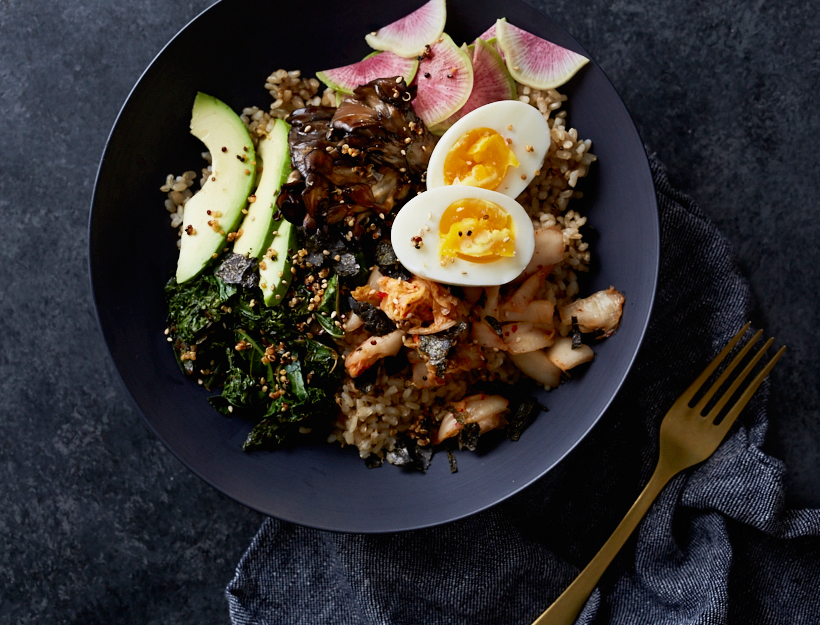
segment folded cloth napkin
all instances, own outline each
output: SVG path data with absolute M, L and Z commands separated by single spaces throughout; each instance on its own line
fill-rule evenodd
M 658 196 L 661 228 L 661 263 L 657 298 L 650 326 L 634 367 L 618 397 L 588 437 L 552 472 L 517 496 L 485 512 L 440 527 L 392 535 L 328 534 L 268 518 L 253 540 L 226 591 L 233 624 L 348 624 L 352 625 L 529 624 L 558 596 L 601 546 L 648 480 L 657 457 L 658 426 L 667 409 L 750 315 L 751 294 L 733 259 L 729 244 L 693 202 L 670 186 L 663 166 L 653 157 L 649 158 Z M 783 464 L 760 451 L 767 425 L 765 406 L 768 386 L 764 383 L 722 445 L 708 461 L 673 478 L 602 579 L 578 619 L 581 624 L 820 624 L 820 510 L 788 510 L 784 508 Z

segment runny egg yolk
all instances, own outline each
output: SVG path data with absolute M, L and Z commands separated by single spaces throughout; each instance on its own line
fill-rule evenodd
M 444 180 L 447 185 L 458 184 L 496 190 L 504 179 L 510 167 L 518 167 L 519 163 L 506 141 L 497 131 L 489 128 L 474 128 L 463 134 L 452 146 L 448 152 L 444 162 Z
M 500 206 L 492 202 L 475 198 L 465 198 L 452 203 L 444 212 L 439 223 L 439 253 L 442 267 L 455 258 L 477 263 L 486 263 L 495 261 L 503 257 L 512 257 L 515 253 L 515 227 L 511 215 Z

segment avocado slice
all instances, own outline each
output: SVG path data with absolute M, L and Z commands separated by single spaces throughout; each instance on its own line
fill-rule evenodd
M 256 166 L 254 147 L 245 125 L 232 109 L 220 100 L 200 92 L 195 98 L 190 126 L 192 134 L 201 140 L 209 150 L 212 158 L 212 173 L 199 192 L 190 199 L 185 206 L 180 252 L 176 275 L 177 283 L 183 283 L 197 276 L 223 248 L 228 233 L 236 229 L 254 183 Z
M 284 299 L 290 285 L 292 277 L 292 265 L 288 251 L 296 248 L 296 229 L 291 223 L 284 219 L 276 222 L 273 228 L 275 234 L 266 253 L 260 261 L 259 267 L 260 279 L 260 287 L 263 292 L 265 304 L 270 307 L 277 305 Z
M 260 138 L 257 151 L 262 167 L 259 183 L 240 227 L 242 235 L 234 241 L 233 249 L 235 253 L 259 259 L 268 250 L 273 238 L 273 231 L 278 229 L 279 223 L 273 218 L 277 211 L 274 204 L 281 187 L 291 171 L 291 163 L 288 142 L 289 124 L 277 118 L 269 134 Z
M 258 186 L 246 215 L 241 225 L 242 235 L 234 241 L 233 252 L 259 259 L 260 286 L 266 306 L 274 306 L 281 302 L 289 287 L 292 277 L 290 256 L 288 250 L 296 247 L 295 230 L 286 219 L 274 219 L 278 212 L 274 202 L 291 169 L 291 163 L 288 140 L 290 125 L 278 118 L 268 135 L 260 139 L 258 153 L 263 166 Z

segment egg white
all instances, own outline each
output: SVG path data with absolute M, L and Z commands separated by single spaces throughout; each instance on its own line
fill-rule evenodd
M 521 205 L 508 195 L 475 187 L 454 185 L 439 187 L 422 193 L 411 200 L 399 211 L 394 220 L 391 239 L 394 250 L 401 264 L 413 274 L 445 284 L 461 286 L 488 286 L 504 284 L 518 277 L 529 263 L 534 251 L 534 232 L 531 219 Z M 515 256 L 502 258 L 490 263 L 475 263 L 458 258 L 441 267 L 439 252 L 439 226 L 443 213 L 454 201 L 473 198 L 494 202 L 511 215 L 515 228 Z M 413 238 L 421 236 L 422 246 L 417 250 Z
M 470 129 L 485 127 L 493 129 L 506 139 L 511 139 L 510 147 L 519 163 L 519 167 L 509 169 L 503 181 L 496 190 L 515 199 L 532 181 L 536 173 L 542 166 L 551 142 L 550 131 L 547 122 L 537 108 L 516 100 L 507 100 L 487 104 L 469 113 L 459 120 L 442 135 L 432 153 L 429 162 L 427 172 L 427 190 L 446 186 L 443 168 L 446 157 L 455 142 Z M 526 151 L 526 146 L 532 146 L 533 152 Z

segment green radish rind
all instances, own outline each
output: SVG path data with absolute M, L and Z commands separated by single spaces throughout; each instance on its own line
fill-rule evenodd
M 496 32 L 497 42 L 501 49 L 509 71 L 518 82 L 536 89 L 552 89 L 565 84 L 589 59 L 572 51 L 540 38 L 508 23 L 504 17 L 496 21 Z
M 517 90 L 515 82 L 498 52 L 486 41 L 479 39 L 475 41 L 472 59 L 472 64 L 474 76 L 473 88 L 467 101 L 462 108 L 441 123 L 430 129 L 435 134 L 441 134 L 460 118 L 480 107 L 490 103 L 502 100 L 513 100 L 517 98 Z
M 446 21 L 446 11 L 445 0 L 430 0 L 420 8 L 397 21 L 381 28 L 377 31 L 366 35 L 365 39 L 369 46 L 376 50 L 388 51 L 405 58 L 415 58 L 423 54 L 425 46 L 437 40 L 443 33 Z
M 412 102 L 415 112 L 429 128 L 445 120 L 461 108 L 469 98 L 473 85 L 473 69 L 469 56 L 453 42 L 449 35 L 442 33 L 441 37 L 431 45 L 430 54 L 419 62 L 419 67 L 414 83 L 417 87 L 417 94 Z
M 317 72 L 316 77 L 329 87 L 340 93 L 351 94 L 358 87 L 379 78 L 400 76 L 409 84 L 415 76 L 419 65 L 418 58 L 410 59 L 399 56 L 391 52 L 376 52 L 366 56 L 363 60 L 353 64 L 337 68 Z

